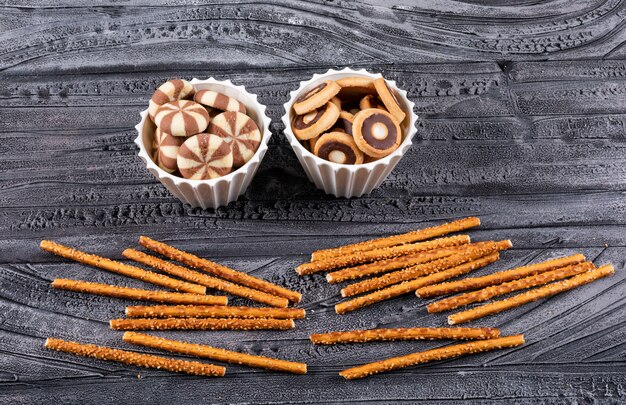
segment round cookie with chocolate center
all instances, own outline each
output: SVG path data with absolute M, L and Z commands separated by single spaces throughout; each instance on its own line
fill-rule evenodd
M 363 161 L 363 154 L 356 144 L 352 136 L 342 132 L 331 132 L 321 135 L 315 144 L 313 153 L 319 157 L 334 163 L 343 164 L 361 164 Z
M 296 99 L 293 105 L 293 108 L 297 115 L 302 115 L 308 113 L 324 105 L 332 99 L 339 91 L 341 89 L 339 85 L 331 80 L 326 80 L 307 91 Z
M 380 158 L 388 155 L 398 148 L 402 140 L 402 134 L 401 129 L 397 121 L 389 112 L 378 109 L 366 109 L 356 114 L 353 123 L 353 131 L 354 139 L 359 149 L 369 156 Z
M 406 115 L 401 106 L 394 93 L 387 83 L 384 78 L 378 78 L 373 82 L 379 97 L 382 101 L 389 112 L 394 116 L 398 123 L 401 123 L 404 119 Z
M 246 162 L 250 160 L 257 150 L 261 142 L 261 133 L 256 123 L 249 117 L 243 113 L 231 111 L 228 111 L 215 116 L 212 120 L 206 132 L 220 136 L 230 143 L 233 155 L 233 167 L 237 168 L 243 166 Z
M 153 159 L 159 167 L 169 173 L 171 173 L 177 170 L 177 157 L 179 148 L 185 140 L 185 138 L 172 136 L 172 135 L 165 132 L 158 128 L 156 128 L 152 144 L 153 155 Z
M 353 123 L 354 115 L 346 111 L 341 111 L 337 120 L 330 130 L 329 132 L 337 131 L 346 133 L 349 135 L 353 135 L 352 128 Z
M 182 176 L 187 179 L 196 180 L 205 180 L 221 177 L 231 172 L 233 161 L 233 157 L 230 145 L 225 139 L 213 134 L 201 133 L 190 137 L 180 146 L 177 157 L 177 165 Z
M 339 108 L 333 103 L 329 101 L 323 106 L 315 110 L 309 112 L 303 115 L 298 115 L 293 119 L 292 128 L 295 136 L 300 140 L 307 140 L 315 137 L 332 127 L 337 120 L 340 114 Z
M 175 136 L 182 136 L 186 137 L 203 132 L 207 128 L 210 118 L 206 109 L 200 104 L 193 101 L 185 100 L 177 100 L 163 105 L 159 107 L 155 115 L 155 123 L 159 128 L 168 133 Z
M 154 117 L 158 108 L 164 104 L 177 100 L 193 96 L 195 92 L 193 85 L 187 81 L 182 79 L 173 79 L 175 80 L 170 80 L 161 85 L 155 92 L 149 102 L 148 114 L 154 122 Z
M 246 108 L 244 104 L 234 98 L 230 97 L 218 92 L 211 90 L 198 90 L 194 96 L 194 101 L 203 105 L 223 111 L 235 111 L 246 114 Z

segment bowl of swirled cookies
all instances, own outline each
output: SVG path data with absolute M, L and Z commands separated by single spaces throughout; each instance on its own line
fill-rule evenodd
M 399 89 L 394 81 L 385 79 L 381 74 L 373 74 L 366 71 L 347 68 L 339 71 L 331 70 L 324 74 L 315 74 L 310 80 L 302 82 L 297 90 L 291 92 L 290 100 L 284 104 L 285 114 L 282 118 L 286 136 L 310 180 L 327 193 L 344 197 L 354 197 L 369 193 L 383 182 L 411 145 L 411 141 L 416 132 L 415 124 L 417 117 L 413 111 L 414 104 L 406 97 L 406 91 Z
M 180 200 L 194 207 L 217 208 L 237 199 L 248 187 L 267 149 L 267 143 L 271 135 L 269 128 L 270 120 L 265 114 L 266 107 L 257 101 L 257 96 L 246 91 L 243 86 L 235 86 L 229 80 L 221 81 L 210 78 L 206 80 L 172 79 L 160 85 L 151 98 L 147 109 L 141 112 L 141 121 L 136 127 L 138 134 L 135 142 L 139 147 L 139 155 L 150 172 L 173 194 Z

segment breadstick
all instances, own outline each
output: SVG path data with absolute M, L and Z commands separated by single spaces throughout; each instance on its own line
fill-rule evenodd
M 384 273 L 394 270 L 405 268 L 450 256 L 465 249 L 477 246 L 486 242 L 479 242 L 470 244 L 438 249 L 414 254 L 396 257 L 389 259 L 368 263 L 346 268 L 332 272 L 326 274 L 326 278 L 329 283 L 334 284 L 349 280 L 355 279 L 377 274 Z
M 469 217 L 446 223 L 437 226 L 418 230 L 398 235 L 375 239 L 330 249 L 320 250 L 313 252 L 311 256 L 311 261 L 316 261 L 338 256 L 399 245 L 417 242 L 476 227 L 480 225 L 480 218 L 473 217 Z
M 122 255 L 127 258 L 149 266 L 167 273 L 198 284 L 252 300 L 261 303 L 277 307 L 288 307 L 289 301 L 285 298 L 276 296 L 260 291 L 245 287 L 183 267 L 133 249 L 127 249 L 123 251 Z
M 176 304 L 215 305 L 227 305 L 228 299 L 226 296 L 218 296 L 171 292 L 167 291 L 155 291 L 112 285 L 66 279 L 55 279 L 51 284 L 54 288 L 84 293 L 127 299 L 165 303 Z
M 127 306 L 125 312 L 128 317 L 137 318 L 184 318 L 191 317 L 204 318 L 208 317 L 213 318 L 263 318 L 286 319 L 301 319 L 305 318 L 305 310 L 297 308 L 266 308 L 248 307 L 216 306 L 158 305 L 156 306 Z
M 180 354 L 189 355 L 236 364 L 241 364 L 253 367 L 262 368 L 271 370 L 288 372 L 298 374 L 306 374 L 307 370 L 307 364 L 301 363 L 232 351 L 220 348 L 157 337 L 145 334 L 134 332 L 125 332 L 122 338 L 125 342 L 133 344 L 167 351 Z
M 457 266 L 463 263 L 478 259 L 494 252 L 510 248 L 512 245 L 509 239 L 497 242 L 491 242 L 481 246 L 469 249 L 465 252 L 459 253 L 423 264 L 392 272 L 379 277 L 369 279 L 348 285 L 341 290 L 341 295 L 344 297 L 353 296 L 358 294 L 375 290 L 437 272 Z
M 512 292 L 546 284 L 554 281 L 564 279 L 590 270 L 596 267 L 590 262 L 583 262 L 583 263 L 546 272 L 494 286 L 487 287 L 483 289 L 455 296 L 432 303 L 427 306 L 428 313 L 440 312 L 471 304 L 477 302 L 486 301 L 493 297 L 506 294 Z
M 485 339 L 496 338 L 500 336 L 500 330 L 496 328 L 444 328 L 423 327 L 419 328 L 405 328 L 383 329 L 358 330 L 313 334 L 309 337 L 314 344 L 360 343 L 365 342 L 388 341 L 403 340 L 430 340 L 445 339 L 462 340 Z
M 285 288 L 269 282 L 232 269 L 175 248 L 161 242 L 159 242 L 145 236 L 141 236 L 139 242 L 143 246 L 169 258 L 183 263 L 187 265 L 204 271 L 232 282 L 271 294 L 277 296 L 285 298 L 292 302 L 301 302 L 302 294 Z
M 481 318 L 485 316 L 498 313 L 508 309 L 517 307 L 537 300 L 555 295 L 592 282 L 598 279 L 614 274 L 614 270 L 613 266 L 609 264 L 600 267 L 564 280 L 533 289 L 506 299 L 489 303 L 472 309 L 454 314 L 448 317 L 448 323 L 451 325 L 462 323 Z
M 99 268 L 157 285 L 189 293 L 202 294 L 206 294 L 206 287 L 182 281 L 160 274 L 144 270 L 140 268 L 132 266 L 95 255 L 86 253 L 51 241 L 43 240 L 40 244 L 41 249 L 62 257 Z
M 443 347 L 387 359 L 347 369 L 339 373 L 343 377 L 347 379 L 353 379 L 362 378 L 370 375 L 399 369 L 415 365 L 432 361 L 436 361 L 458 357 L 463 355 L 519 346 L 525 343 L 524 336 L 520 334 L 506 337 L 468 342 Z
M 375 261 L 383 260 L 405 255 L 418 253 L 446 247 L 462 245 L 470 243 L 470 238 L 466 235 L 458 235 L 456 236 L 436 239 L 429 241 L 386 248 L 377 249 L 338 256 L 300 265 L 296 268 L 296 272 L 301 275 L 305 275 L 323 271 Z
M 338 314 L 342 314 L 389 299 L 415 291 L 417 289 L 426 285 L 434 284 L 471 271 L 478 268 L 483 267 L 499 259 L 499 253 L 495 253 L 463 264 L 459 266 L 423 277 L 391 286 L 335 305 L 335 309 Z
M 419 289 L 417 292 L 418 297 L 425 298 L 450 294 L 458 292 L 478 289 L 492 285 L 496 285 L 541 273 L 547 271 L 583 262 L 586 258 L 581 254 L 577 254 L 569 256 L 557 258 L 542 262 L 499 272 L 480 277 L 463 279 L 458 281 L 435 285 Z
M 54 338 L 47 338 L 44 344 L 44 348 L 68 353 L 84 357 L 89 357 L 101 360 L 110 361 L 147 368 L 160 369 L 174 372 L 206 376 L 223 376 L 226 370 L 225 367 L 192 361 L 188 361 L 180 360 L 116 349 L 89 344 L 66 341 Z
M 163 319 L 147 318 L 135 318 L 133 319 L 118 319 L 110 320 L 110 328 L 116 330 L 271 330 L 281 330 L 292 329 L 295 325 L 293 320 L 289 319 L 258 318 L 252 319 L 228 318 L 167 318 Z

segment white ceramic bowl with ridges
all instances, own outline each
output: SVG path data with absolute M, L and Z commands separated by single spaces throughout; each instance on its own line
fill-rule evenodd
M 209 180 L 190 180 L 170 174 L 159 167 L 152 159 L 152 141 L 156 127 L 148 117 L 148 109 L 141 112 L 141 122 L 135 127 L 138 132 L 138 136 L 135 141 L 139 148 L 138 156 L 143 160 L 148 170 L 179 200 L 194 207 L 209 208 L 215 208 L 226 205 L 230 202 L 234 201 L 245 192 L 256 172 L 267 150 L 267 145 L 271 135 L 269 127 L 271 121 L 266 114 L 266 106 L 259 103 L 256 95 L 248 92 L 244 86 L 235 86 L 230 80 L 222 81 L 211 78 L 204 80 L 194 79 L 190 81 L 196 90 L 208 89 L 217 91 L 240 101 L 246 106 L 247 113 L 256 123 L 262 135 L 261 143 L 255 154 L 245 165 L 223 177 Z
M 337 197 L 358 197 L 369 193 L 383 182 L 412 144 L 412 139 L 416 133 L 415 123 L 418 117 L 413 111 L 414 105 L 407 97 L 406 91 L 397 88 L 395 81 L 387 80 L 388 85 L 395 93 L 406 115 L 401 125 L 404 138 L 399 147 L 389 155 L 376 161 L 365 164 L 355 165 L 339 164 L 319 158 L 305 148 L 292 132 L 291 123 L 295 113 L 291 107 L 297 97 L 311 89 L 324 80 L 337 80 L 342 78 L 355 76 L 376 79 L 383 76 L 379 74 L 373 74 L 363 69 L 359 70 L 346 68 L 340 71 L 331 69 L 323 74 L 314 74 L 310 80 L 301 82 L 297 90 L 290 92 L 290 100 L 284 104 L 285 113 L 282 117 L 282 121 L 285 127 L 285 134 L 299 161 L 311 181 L 320 189 Z

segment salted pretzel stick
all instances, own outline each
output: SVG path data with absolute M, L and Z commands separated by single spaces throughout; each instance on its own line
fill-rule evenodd
M 313 334 L 309 337 L 314 344 L 322 344 L 355 343 L 384 341 L 407 340 L 432 340 L 445 339 L 462 340 L 485 339 L 496 338 L 500 336 L 500 330 L 496 328 L 446 328 L 421 327 L 417 328 L 404 328 L 382 329 L 358 330 L 333 332 Z
M 506 337 L 468 342 L 443 347 L 387 359 L 347 369 L 339 373 L 343 377 L 347 379 L 353 379 L 362 378 L 370 375 L 399 369 L 415 365 L 432 361 L 436 361 L 458 357 L 463 355 L 519 346 L 525 343 L 524 336 L 520 334 Z
M 227 305 L 228 299 L 226 296 L 219 296 L 172 292 L 166 291 L 155 291 L 112 285 L 67 279 L 55 279 L 51 284 L 54 288 L 84 293 L 127 299 L 165 303 L 176 304 L 215 305 Z
M 614 270 L 613 266 L 609 264 L 600 267 L 564 280 L 533 289 L 506 299 L 489 303 L 469 310 L 453 314 L 448 317 L 448 324 L 453 325 L 470 321 L 501 312 L 507 309 L 514 308 L 537 300 L 555 295 L 592 282 L 598 279 L 614 274 Z
M 204 318 L 208 317 L 213 318 L 263 318 L 286 319 L 301 319 L 305 318 L 305 310 L 297 308 L 264 308 L 250 307 L 214 306 L 158 305 L 156 306 L 127 306 L 125 312 L 128 317 L 135 318 L 187 318 L 191 317 Z
M 486 242 L 478 242 L 476 243 L 432 250 L 415 254 L 396 257 L 389 259 L 368 263 L 346 268 L 332 272 L 326 274 L 326 278 L 329 283 L 334 284 L 345 281 L 388 272 L 394 270 L 401 269 L 428 262 L 450 256 L 466 249 L 484 244 Z
M 498 260 L 499 258 L 499 252 L 465 263 L 453 268 L 391 286 L 335 305 L 335 309 L 338 314 L 342 314 L 389 299 L 415 291 L 417 289 L 426 285 L 435 284 L 440 282 L 469 272 L 475 269 L 485 266 Z
M 480 225 L 480 218 L 470 217 L 439 225 L 393 236 L 375 239 L 330 249 L 320 250 L 313 252 L 311 256 L 311 261 L 316 261 L 338 256 L 399 245 L 417 242 L 472 228 Z
M 468 305 L 477 302 L 486 301 L 494 297 L 529 288 L 542 285 L 583 273 L 595 268 L 592 262 L 583 262 L 583 263 L 546 272 L 494 286 L 487 287 L 483 289 L 455 296 L 432 303 L 427 306 L 428 313 L 432 313 L 445 311 Z
M 451 237 L 441 238 L 419 243 L 403 245 L 360 252 L 333 257 L 313 262 L 301 264 L 295 269 L 298 274 L 303 275 L 311 274 L 317 272 L 330 270 L 370 262 L 383 260 L 405 255 L 412 254 L 448 247 L 462 245 L 470 243 L 470 237 L 466 235 L 457 235 Z
M 292 302 L 301 302 L 302 294 L 285 288 L 261 279 L 251 276 L 247 274 L 199 257 L 154 240 L 145 236 L 141 236 L 139 242 L 143 246 L 169 258 L 183 263 L 187 265 L 204 271 L 237 284 L 243 285 L 253 289 L 259 290 L 273 295 L 285 298 Z
M 362 293 L 380 289 L 392 285 L 451 268 L 470 261 L 483 257 L 496 251 L 504 250 L 513 246 L 509 240 L 488 243 L 483 246 L 476 247 L 469 249 L 465 252 L 456 254 L 423 264 L 414 266 L 401 270 L 389 273 L 382 276 L 364 280 L 344 287 L 340 292 L 343 297 L 353 296 Z
M 116 330 L 281 330 L 292 329 L 295 325 L 292 319 L 257 318 L 253 319 L 229 318 L 168 318 L 164 319 L 146 318 L 135 318 L 133 319 L 118 319 L 110 320 L 110 328 Z
M 65 258 L 123 275 L 160 286 L 190 293 L 201 294 L 206 294 L 206 287 L 182 281 L 160 274 L 144 270 L 140 268 L 132 266 L 95 255 L 86 253 L 48 240 L 43 240 L 40 244 L 41 249 Z
M 581 254 L 576 254 L 570 256 L 557 258 L 542 262 L 499 272 L 480 277 L 463 279 L 458 281 L 440 284 L 422 288 L 417 291 L 417 296 L 421 298 L 425 298 L 450 294 L 465 291 L 478 289 L 489 286 L 496 285 L 541 273 L 547 271 L 583 262 L 586 258 Z
M 133 249 L 125 249 L 122 254 L 124 257 L 149 266 L 167 273 L 198 284 L 252 300 L 261 303 L 277 307 L 286 307 L 290 304 L 286 298 L 280 297 L 242 286 L 183 267 Z
M 89 344 L 66 341 L 54 338 L 47 338 L 44 344 L 44 348 L 68 353 L 84 357 L 88 357 L 106 361 L 110 361 L 147 368 L 160 369 L 180 373 L 207 376 L 223 376 L 226 370 L 225 367 L 193 361 L 188 361 L 180 360 L 116 349 Z
M 253 367 L 299 374 L 306 374 L 307 370 L 307 364 L 260 356 L 247 354 L 209 346 L 162 338 L 137 332 L 125 332 L 122 338 L 125 342 L 133 344 L 167 351 L 180 354 L 189 355 L 215 360 L 236 364 L 241 364 Z

